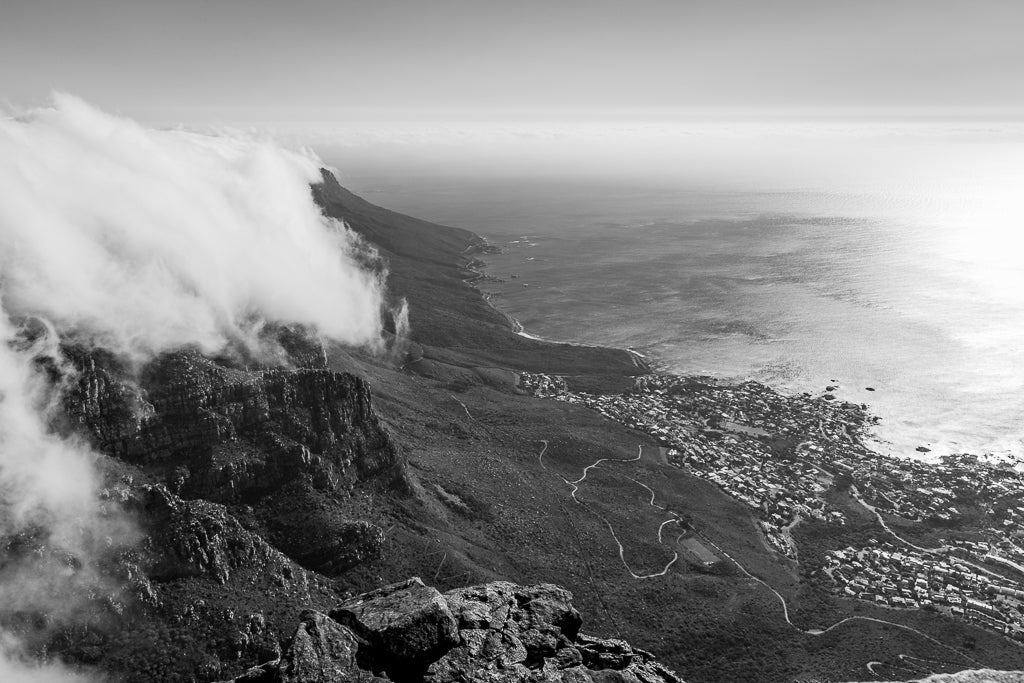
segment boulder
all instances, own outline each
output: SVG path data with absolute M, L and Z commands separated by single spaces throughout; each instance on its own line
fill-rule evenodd
M 360 643 L 352 632 L 320 612 L 308 611 L 302 614 L 300 623 L 278 665 L 278 680 L 284 683 L 311 683 L 365 680 L 369 677 L 358 668 L 356 659 Z
M 367 593 L 339 605 L 327 615 L 306 611 L 298 628 L 280 659 L 247 672 L 235 683 L 301 683 L 307 681 L 382 681 L 441 683 L 681 683 L 674 673 L 657 663 L 652 655 L 621 640 L 596 638 L 579 634 L 581 619 L 567 590 L 550 584 L 522 586 L 507 582 L 494 582 L 440 593 L 415 578 Z
M 458 623 L 444 597 L 436 589 L 424 585 L 418 577 L 355 597 L 330 610 L 330 618 L 348 627 L 372 646 L 374 656 L 369 661 L 400 677 L 412 671 L 424 668 L 458 643 Z

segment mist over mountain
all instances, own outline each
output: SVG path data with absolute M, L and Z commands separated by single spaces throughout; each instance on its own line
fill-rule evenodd
M 122 352 L 147 355 L 185 344 L 195 344 L 206 351 L 217 351 L 230 341 L 255 346 L 259 328 L 266 321 L 307 323 L 329 337 L 352 345 L 379 344 L 383 272 L 371 267 L 374 253 L 340 222 L 326 219 L 309 197 L 309 184 L 320 179 L 320 164 L 315 157 L 281 149 L 272 142 L 227 133 L 217 136 L 146 128 L 130 120 L 106 114 L 73 97 L 56 94 L 54 107 L 34 110 L 0 122 L 0 180 L 8 191 L 0 213 L 4 280 L 4 308 L 8 316 L 37 315 L 52 322 L 60 332 L 77 332 Z
M 0 290 L 0 533 L 6 539 L 32 538 L 40 550 L 3 560 L 0 593 L 6 613 L 43 612 L 72 618 L 84 594 L 99 591 L 121 602 L 122 585 L 103 566 L 113 551 L 130 549 L 142 540 L 134 518 L 109 497 L 99 454 L 75 430 L 57 429 L 67 392 L 80 380 L 82 369 L 69 361 L 64 344 L 101 350 L 127 364 L 126 382 L 134 383 L 137 370 L 164 352 L 189 347 L 209 354 L 228 353 L 276 366 L 291 363 L 276 339 L 264 334 L 268 325 L 298 324 L 327 339 L 381 351 L 386 270 L 373 249 L 339 221 L 326 218 L 312 200 L 308 186 L 321 175 L 316 157 L 283 150 L 270 141 L 227 134 L 216 136 L 148 129 L 130 120 L 106 114 L 69 95 L 55 95 L 53 106 L 0 119 Z M 17 655 L 17 638 L 6 629 L 1 642 L 6 659 Z M 142 399 L 128 410 L 140 421 L 153 408 Z
M 447 683 L 500 680 L 614 682 L 857 680 L 879 668 L 889 680 L 974 668 L 1020 669 L 1024 662 L 1019 646 L 992 630 L 930 612 L 906 613 L 838 598 L 822 587 L 821 559 L 831 538 L 868 539 L 883 531 L 837 482 L 821 490 L 852 516 L 840 532 L 808 519 L 794 534 L 800 562 L 771 548 L 747 506 L 712 482 L 670 462 L 658 436 L 579 404 L 538 398 L 530 383 L 557 377 L 569 391 L 630 401 L 654 374 L 641 357 L 623 350 L 549 342 L 526 336 L 476 288 L 492 246 L 469 230 L 438 225 L 378 207 L 346 189 L 311 153 L 289 151 L 266 139 L 151 129 L 59 95 L 51 106 L 0 121 L 0 218 L 0 677 L 15 681 L 378 681 Z M 699 403 L 710 395 L 756 396 L 792 415 L 792 431 L 757 440 L 778 461 L 800 468 L 797 444 L 836 431 L 851 439 L 866 419 L 857 405 L 779 394 L 766 387 L 681 378 L 672 393 L 693 401 L 701 420 L 689 436 L 699 447 L 737 443 L 718 413 Z M 830 449 L 854 445 L 838 436 Z

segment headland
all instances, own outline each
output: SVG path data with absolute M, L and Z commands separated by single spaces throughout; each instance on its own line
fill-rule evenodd
M 450 293 L 459 306 L 484 305 L 495 323 L 483 345 L 472 325 L 462 325 L 459 339 L 432 345 L 429 335 L 413 333 L 423 349 L 423 359 L 407 369 L 441 391 L 477 453 L 509 454 L 478 471 L 475 457 L 444 467 L 434 460 L 423 466 L 492 503 L 496 521 L 522 528 L 505 536 L 499 556 L 523 548 L 515 565 L 567 585 L 618 633 L 656 652 L 688 680 L 788 680 L 799 676 L 858 681 L 868 675 L 907 678 L 922 671 L 905 665 L 909 657 L 930 662 L 928 671 L 947 672 L 986 665 L 1010 669 L 1024 667 L 1018 607 L 1003 598 L 1021 579 L 994 557 L 1014 561 L 1017 542 L 1005 521 L 1015 515 L 1016 474 L 1001 464 L 954 458 L 938 467 L 882 456 L 870 449 L 872 417 L 865 406 L 837 400 L 833 385 L 816 395 L 786 396 L 755 382 L 728 384 L 712 378 L 686 378 L 653 371 L 648 360 L 630 351 L 561 343 L 530 336 L 477 287 L 486 287 L 485 260 L 494 247 L 470 232 L 456 256 L 461 291 Z M 930 550 L 920 566 L 889 558 L 884 573 L 875 565 L 836 574 L 832 569 L 840 553 L 869 555 L 909 543 Z M 880 633 L 885 633 L 884 656 L 876 656 Z
M 818 396 L 783 396 L 765 386 L 655 374 L 642 358 L 625 350 L 557 343 L 524 337 L 467 279 L 487 243 L 473 233 L 390 212 L 346 191 L 327 173 L 312 192 L 325 214 L 344 221 L 387 260 L 391 303 L 407 300 L 411 332 L 393 321 L 386 355 L 324 343 L 300 329 L 268 329 L 289 357 L 286 367 L 265 367 L 246 359 L 179 350 L 156 359 L 138 377 L 104 350 L 64 345 L 77 374 L 61 423 L 93 444 L 107 475 L 105 496 L 134 511 L 147 541 L 139 548 L 112 547 L 106 559 L 121 591 L 110 597 L 92 585 L 87 617 L 66 624 L 60 616 L 10 615 L 10 625 L 39 654 L 94 667 L 124 680 L 220 680 L 242 676 L 254 665 L 273 676 L 295 652 L 296 625 L 307 635 L 337 628 L 319 616 L 365 592 L 376 595 L 415 576 L 447 597 L 467 586 L 556 584 L 570 591 L 585 634 L 631 644 L 619 653 L 647 662 L 647 651 L 687 682 L 900 679 L 973 668 L 1024 669 L 1024 651 L 1014 638 L 1014 559 L 1001 543 L 1024 508 L 1010 474 L 958 460 L 939 471 L 877 458 L 863 445 L 871 420 L 864 408 Z M 587 641 L 535 648 L 541 663 L 610 650 Z M 12 539 L 10 556 L 47 553 L 45 537 Z M 130 408 L 144 400 L 154 408 L 140 421 Z

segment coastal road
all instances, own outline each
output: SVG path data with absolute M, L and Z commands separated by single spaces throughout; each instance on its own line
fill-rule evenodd
M 901 543 L 907 546 L 924 553 L 934 555 L 941 555 L 950 550 L 952 546 L 944 545 L 934 548 L 926 548 L 915 544 L 900 536 L 888 526 L 883 517 L 875 507 L 867 503 L 860 495 L 855 486 L 851 486 L 851 492 L 855 499 L 866 509 L 873 513 L 877 520 L 884 530 Z M 964 558 L 957 557 L 956 560 L 990 577 L 1005 578 L 1000 574 Z
M 745 575 L 763 586 L 773 593 L 779 601 L 782 607 L 784 619 L 789 626 L 806 635 L 815 636 L 821 636 L 842 625 L 856 621 L 867 621 L 895 627 L 912 633 L 955 654 L 961 658 L 976 666 L 981 666 L 981 663 L 967 655 L 915 628 L 898 623 L 872 617 L 860 616 L 853 616 L 842 619 L 823 629 L 803 629 L 793 623 L 790 617 L 788 605 L 783 595 L 766 582 L 749 572 L 742 564 L 704 536 L 698 532 L 702 539 L 717 550 L 720 554 L 730 560 Z

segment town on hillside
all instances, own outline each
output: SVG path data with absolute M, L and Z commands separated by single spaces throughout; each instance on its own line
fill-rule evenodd
M 863 405 L 838 400 L 831 385 L 821 394 L 783 395 L 756 381 L 728 384 L 711 378 L 654 374 L 637 377 L 630 390 L 614 395 L 571 390 L 565 377 L 522 372 L 518 386 L 536 396 L 586 406 L 619 423 L 650 435 L 663 448 L 669 463 L 709 482 L 750 508 L 770 548 L 793 560 L 799 559 L 791 530 L 804 519 L 841 527 L 849 522 L 849 513 L 826 493 L 841 488 L 878 521 L 881 533 L 860 546 L 828 550 L 821 570 L 837 595 L 899 609 L 926 609 L 966 619 L 1024 642 L 1024 477 L 1009 463 L 962 454 L 943 457 L 937 464 L 879 454 L 870 448 L 870 429 L 876 421 Z M 946 532 L 936 547 L 922 547 L 900 537 L 890 524 L 921 523 Z

